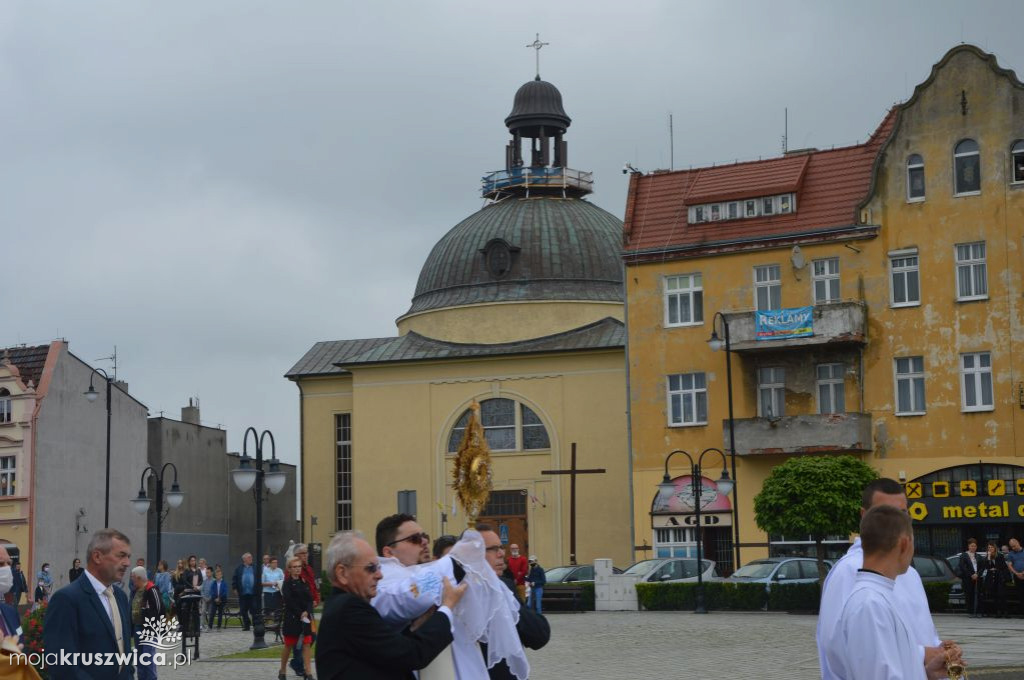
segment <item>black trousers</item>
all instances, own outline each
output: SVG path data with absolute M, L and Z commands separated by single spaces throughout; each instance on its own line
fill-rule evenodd
M 256 615 L 256 608 L 258 605 L 258 600 L 257 595 L 251 594 L 239 594 L 240 615 L 242 619 L 243 629 L 249 629 L 252 625 L 252 621 Z
M 969 578 L 962 579 L 966 610 L 969 615 L 976 615 L 979 610 L 979 593 L 977 587 L 978 582 L 968 577 Z
M 213 623 L 215 616 L 217 619 L 217 628 L 223 628 L 223 617 L 225 605 L 225 602 L 221 601 L 218 603 L 211 600 L 207 612 L 207 627 L 211 629 L 213 628 Z

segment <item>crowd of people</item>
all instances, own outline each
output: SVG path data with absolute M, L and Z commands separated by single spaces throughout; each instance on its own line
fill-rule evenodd
M 999 550 L 995 541 L 988 541 L 984 554 L 978 553 L 978 540 L 969 537 L 966 551 L 960 554 L 957 574 L 962 580 L 966 611 L 970 617 L 991 617 L 1002 618 L 1013 614 L 1024 615 L 1024 551 L 1018 538 L 1012 538 Z

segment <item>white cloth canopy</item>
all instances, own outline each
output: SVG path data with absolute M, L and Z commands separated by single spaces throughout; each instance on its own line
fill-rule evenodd
M 385 620 L 399 627 L 403 627 L 441 601 L 442 580 L 445 576 L 454 584 L 453 559 L 458 561 L 465 573 L 462 583 L 468 584 L 467 590 L 454 610 L 454 641 L 451 647 L 457 677 L 461 680 L 477 680 L 487 677 L 487 669 L 504 659 L 512 673 L 522 680 L 529 677 L 529 665 L 516 629 L 519 616 L 519 602 L 486 561 L 483 539 L 477 531 L 467 530 L 446 557 L 428 564 L 405 567 L 394 558 L 381 558 L 383 578 L 378 584 L 377 595 L 371 602 Z M 488 643 L 488 658 L 485 663 L 477 642 Z
M 834 680 L 839 677 L 833 671 L 826 653 L 838 633 L 837 628 L 844 604 L 854 589 L 858 572 L 863 566 L 863 550 L 858 536 L 846 554 L 830 570 L 825 580 L 819 614 L 816 636 L 818 646 L 820 667 L 823 680 Z M 923 669 L 923 647 L 937 647 L 942 643 L 933 623 L 924 588 L 919 573 L 911 566 L 906 573 L 897 577 L 891 596 L 907 627 L 912 641 L 921 648 Z
M 868 679 L 877 680 L 922 680 L 926 678 L 923 648 L 913 640 L 893 594 L 896 582 L 877 573 L 861 571 L 856 574 L 852 591 L 843 606 L 834 635 L 828 642 L 824 651 L 833 676 L 842 680 Z

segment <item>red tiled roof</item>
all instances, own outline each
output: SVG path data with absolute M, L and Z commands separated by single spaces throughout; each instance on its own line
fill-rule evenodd
M 799 233 L 853 225 L 856 221 L 858 204 L 865 199 L 869 190 L 874 162 L 879 150 L 892 131 L 898 109 L 893 106 L 869 140 L 863 144 L 794 156 L 683 171 L 633 176 L 628 194 L 624 226 L 624 248 L 627 259 L 631 252 L 656 250 Z M 790 214 L 689 225 L 687 207 L 698 203 L 789 192 L 797 191 L 796 211 Z
M 19 371 L 22 383 L 26 385 L 32 380 L 34 387 L 38 387 L 48 353 L 51 345 L 41 345 L 37 346 L 22 346 L 0 349 L 0 358 L 8 357 L 10 361 Z
M 685 204 L 690 205 L 795 192 L 799 189 L 810 159 L 810 155 L 796 155 L 757 162 L 697 169 L 695 178 L 684 198 Z

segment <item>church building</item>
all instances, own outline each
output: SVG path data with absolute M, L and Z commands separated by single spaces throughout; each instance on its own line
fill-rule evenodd
M 519 88 L 505 123 L 511 136 L 505 150 L 505 169 L 486 175 L 481 192 L 488 204 L 440 237 L 423 265 L 409 310 L 397 320 L 397 336 L 317 342 L 285 375 L 298 386 L 300 398 L 303 538 L 311 542 L 326 542 L 333 532 L 357 528 L 370 536 L 380 518 L 400 510 L 412 512 L 431 537 L 458 533 L 467 526 L 465 514 L 453 501 L 452 468 L 472 402 L 478 402 L 492 458 L 494 492 L 481 518 L 496 525 L 505 543 L 518 543 L 524 554 L 536 554 L 545 567 L 606 557 L 623 567 L 632 562 L 632 537 L 626 407 L 625 339 L 620 219 L 589 202 L 592 173 L 569 169 L 565 134 L 571 122 L 558 89 L 538 76 Z

